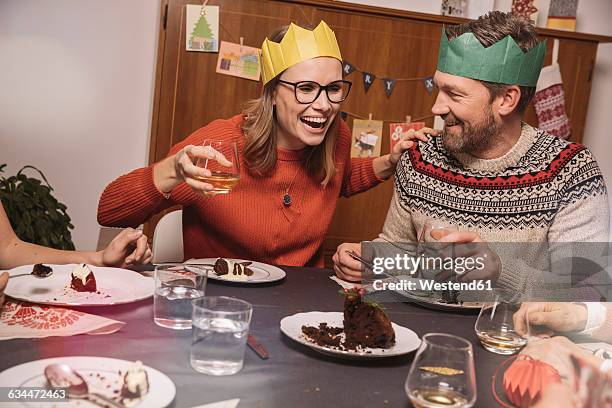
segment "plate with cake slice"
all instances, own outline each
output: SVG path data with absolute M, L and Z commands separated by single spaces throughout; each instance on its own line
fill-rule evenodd
M 66 364 L 82 376 L 89 388 L 89 392 L 98 393 L 126 407 L 162 408 L 171 404 L 176 394 L 176 387 L 170 378 L 160 371 L 142 364 L 139 360 L 135 362 L 112 358 L 85 356 L 59 357 L 32 361 L 12 367 L 0 373 L 0 387 L 20 388 L 25 387 L 34 387 L 45 389 L 48 384 L 44 374 L 45 367 L 54 364 Z M 55 406 L 69 408 L 83 408 L 100 406 L 86 400 L 73 400 L 49 402 L 25 402 L 21 405 L 15 402 L 14 406 L 41 407 Z
M 154 294 L 154 280 L 131 270 L 107 267 L 99 267 L 86 264 L 67 264 L 63 265 L 45 264 L 19 266 L 9 271 L 10 276 L 15 278 L 9 279 L 5 294 L 16 299 L 41 304 L 64 306 L 92 306 L 122 304 L 138 301 L 150 297 Z
M 213 273 L 209 274 L 209 279 L 250 284 L 275 282 L 283 279 L 287 275 L 282 269 L 275 266 L 263 263 L 240 259 L 222 258 L 205 258 L 201 259 L 191 259 L 185 262 L 187 264 L 203 264 L 213 266 Z
M 345 290 L 344 312 L 322 312 L 316 311 L 304 313 L 299 313 L 283 318 L 280 323 L 281 331 L 290 338 L 321 353 L 343 358 L 360 359 L 367 359 L 397 356 L 409 353 L 417 349 L 420 345 L 421 341 L 415 332 L 407 328 L 391 322 L 382 308 L 377 304 L 364 299 L 364 291 L 355 289 Z

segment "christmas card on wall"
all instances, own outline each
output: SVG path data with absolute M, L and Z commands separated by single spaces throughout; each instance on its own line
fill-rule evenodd
M 363 120 L 355 119 L 353 122 L 353 130 L 352 134 L 353 138 L 353 146 L 351 150 L 351 157 L 379 157 L 380 155 L 382 137 L 383 123 L 382 121 L 372 120 Z
M 219 47 L 219 6 L 186 5 L 186 51 L 213 52 L 217 52 Z
M 390 151 L 393 151 L 394 146 L 401 140 L 406 138 L 410 130 L 419 130 L 425 126 L 425 122 L 413 122 L 409 123 L 390 123 Z
M 218 59 L 216 69 L 217 73 L 235 76 L 255 81 L 259 81 L 260 77 L 260 64 L 259 57 L 260 49 L 229 42 L 221 41 Z
M 443 0 L 441 7 L 441 14 L 451 16 L 461 17 L 468 18 L 468 0 Z

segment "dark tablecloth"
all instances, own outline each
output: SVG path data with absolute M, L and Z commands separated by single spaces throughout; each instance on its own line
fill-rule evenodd
M 140 361 L 167 374 L 176 385 L 177 393 L 173 407 L 186 407 L 233 398 L 241 398 L 240 407 L 410 407 L 403 386 L 415 353 L 372 361 L 343 360 L 323 355 L 293 341 L 280 333 L 279 322 L 285 316 L 308 311 L 341 311 L 343 299 L 338 294 L 339 286 L 328 278 L 330 271 L 317 269 L 286 267 L 287 277 L 279 283 L 262 285 L 232 285 L 209 280 L 207 295 L 224 295 L 237 297 L 254 304 L 251 332 L 268 350 L 271 358 L 262 360 L 247 348 L 244 368 L 240 373 L 229 377 L 212 377 L 197 373 L 189 366 L 190 331 L 176 331 L 156 326 L 153 321 L 153 298 L 131 304 L 81 310 L 126 322 L 126 326 L 115 334 L 94 336 L 53 337 L 42 339 L 19 339 L 0 342 L 0 371 L 18 364 L 38 359 L 62 356 L 91 355 Z M 415 331 L 420 337 L 429 332 L 442 332 L 455 334 L 470 340 L 474 346 L 478 392 L 476 407 L 496 407 L 490 388 L 491 378 L 496 367 L 505 358 L 485 351 L 479 343 L 474 331 L 476 314 L 458 314 L 426 309 L 410 303 L 385 303 L 385 308 L 392 321 Z

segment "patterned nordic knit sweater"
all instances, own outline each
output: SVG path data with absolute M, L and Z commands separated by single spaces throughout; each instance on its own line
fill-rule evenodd
M 257 177 L 248 172 L 241 156 L 240 183 L 228 194 L 207 198 L 195 193 L 185 182 L 173 189 L 168 199 L 158 191 L 153 182 L 153 165 L 135 170 L 118 178 L 106 187 L 100 199 L 97 218 L 101 225 L 120 227 L 139 225 L 158 212 L 177 204 L 183 206 L 183 239 L 185 258 L 224 257 L 246 259 L 281 265 L 323 267 L 322 244 L 340 196 L 350 196 L 366 190 L 380 183 L 374 172 L 371 158 L 350 158 L 351 134 L 347 124 L 341 121 L 338 132 L 335 153 L 336 173 L 326 187 L 321 186 L 320 181 L 303 171 L 303 163 L 309 152 L 305 149 L 294 151 L 277 149 L 277 166 L 269 177 Z M 221 139 L 237 142 L 239 151 L 243 152 L 244 136 L 241 128 L 242 114 L 227 120 L 216 120 L 198 130 L 170 149 L 170 156 L 188 144 L 201 145 L 205 139 Z M 283 196 L 289 187 L 292 200 L 291 207 L 283 207 Z
M 415 242 L 427 219 L 443 220 L 465 230 L 477 231 L 485 242 L 526 242 L 543 243 L 568 242 L 608 242 L 609 210 L 605 184 L 597 164 L 590 151 L 582 145 L 565 141 L 523 123 L 521 137 L 509 152 L 501 157 L 489 160 L 479 159 L 466 154 L 450 155 L 444 149 L 440 138 L 435 138 L 427 143 L 420 143 L 403 155 L 397 169 L 394 196 L 380 238 L 396 242 Z M 516 262 L 504 262 L 498 284 L 503 288 L 524 292 L 531 285 L 537 285 L 538 278 L 527 272 L 524 266 L 518 267 Z M 529 265 L 537 265 L 538 253 L 529 249 L 536 245 L 522 247 L 515 259 Z

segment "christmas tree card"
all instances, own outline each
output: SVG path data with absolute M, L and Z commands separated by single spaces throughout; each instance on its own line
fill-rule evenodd
M 218 52 L 219 44 L 219 6 L 186 5 L 186 51 L 213 52 Z
M 229 42 L 221 41 L 218 59 L 216 69 L 217 73 L 235 76 L 255 81 L 259 81 L 260 75 L 260 62 L 259 57 L 260 49 Z

